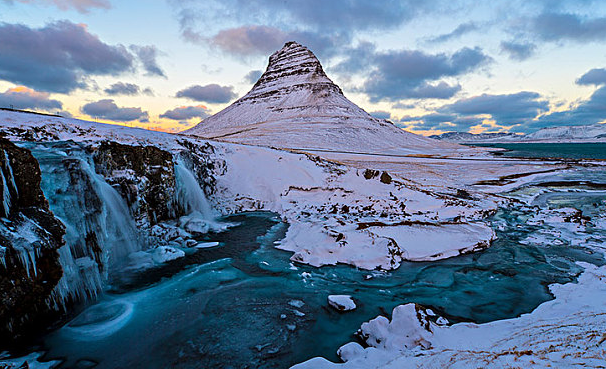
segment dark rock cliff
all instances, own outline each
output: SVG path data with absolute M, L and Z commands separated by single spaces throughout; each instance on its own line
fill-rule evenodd
M 18 337 L 33 326 L 49 311 L 48 300 L 54 287 L 62 276 L 62 271 L 57 250 L 64 244 L 63 238 L 65 231 L 61 222 L 52 214 L 40 186 L 41 175 L 38 163 L 28 150 L 18 147 L 6 139 L 0 138 L 0 195 L 3 204 L 0 208 L 0 344 L 8 339 Z
M 93 154 L 96 172 L 104 176 L 107 182 L 119 192 L 129 205 L 137 224 L 146 223 L 150 225 L 173 218 L 176 214 L 174 201 L 176 188 L 175 174 L 172 154 L 153 146 L 135 146 L 125 145 L 113 142 L 103 142 L 98 148 L 94 149 Z

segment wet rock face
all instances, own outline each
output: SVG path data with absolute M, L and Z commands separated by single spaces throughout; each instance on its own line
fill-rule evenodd
M 57 250 L 64 244 L 63 237 L 65 233 L 64 226 L 51 212 L 40 186 L 41 178 L 38 163 L 28 150 L 18 147 L 6 139 L 0 138 L 0 199 L 2 200 L 0 224 L 0 344 L 7 340 L 11 340 L 19 336 L 32 327 L 50 311 L 47 300 L 62 275 L 62 271 Z
M 114 142 L 103 142 L 93 153 L 96 172 L 104 176 L 107 182 L 119 192 L 129 205 L 134 217 L 138 224 L 142 222 L 152 225 L 164 220 L 172 219 L 175 215 L 174 202 L 176 185 L 173 158 L 171 153 L 152 146 L 135 146 L 125 145 Z

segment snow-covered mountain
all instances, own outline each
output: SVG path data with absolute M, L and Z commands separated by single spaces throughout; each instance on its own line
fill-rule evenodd
M 595 124 L 593 125 L 565 126 L 544 128 L 536 132 L 529 134 L 524 137 L 525 140 L 538 141 L 545 141 L 549 140 L 566 141 L 568 140 L 573 141 L 583 140 L 584 141 L 606 141 L 606 124 Z
M 429 136 L 431 138 L 451 142 L 509 142 L 518 140 L 525 136 L 518 134 L 501 132 L 495 133 L 483 133 L 475 134 L 467 132 L 446 132 L 439 135 L 435 135 Z
M 606 124 L 596 124 L 592 125 L 566 126 L 551 127 L 543 128 L 535 132 L 526 135 L 522 134 L 500 132 L 498 133 L 484 133 L 476 134 L 465 132 L 448 132 L 438 135 L 429 136 L 432 138 L 443 141 L 461 143 L 499 143 L 524 142 L 606 142 Z
M 183 133 L 200 137 L 216 139 L 232 142 L 283 148 L 300 149 L 308 148 L 339 151 L 399 154 L 425 154 L 454 152 L 467 149 L 404 131 L 388 121 L 375 118 L 346 98 L 341 89 L 328 78 L 316 56 L 307 48 L 295 42 L 287 42 L 284 47 L 270 56 L 267 69 L 250 91 L 230 106 Z

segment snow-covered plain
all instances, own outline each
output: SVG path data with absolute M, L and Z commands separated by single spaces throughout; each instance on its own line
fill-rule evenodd
M 278 212 L 290 225 L 287 235 L 277 247 L 294 252 L 292 260 L 317 266 L 344 263 L 367 269 L 396 269 L 402 260 L 435 260 L 488 247 L 495 234 L 481 221 L 484 217 L 495 211 L 500 199 L 483 196 L 472 199 L 462 199 L 446 194 L 423 190 L 387 173 L 350 167 L 309 154 L 294 153 L 268 148 L 203 140 L 195 138 L 119 126 L 14 112 L 2 111 L 0 115 L 0 131 L 12 140 L 59 141 L 71 140 L 94 146 L 105 140 L 132 145 L 151 145 L 175 153 L 210 144 L 214 152 L 206 159 L 217 163 L 215 192 L 208 200 L 223 214 L 252 210 L 268 210 Z M 422 231 L 435 242 L 429 247 L 423 237 L 409 237 Z M 449 236 L 445 243 L 446 232 Z

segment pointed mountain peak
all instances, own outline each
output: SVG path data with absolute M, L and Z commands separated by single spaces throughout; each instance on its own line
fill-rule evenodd
M 425 153 L 432 149 L 442 148 L 448 144 L 432 140 L 401 130 L 391 123 L 374 118 L 345 97 L 340 88 L 328 78 L 316 56 L 306 47 L 296 42 L 287 42 L 282 48 L 270 56 L 267 69 L 248 93 L 223 110 L 205 119 L 200 124 L 182 133 L 203 137 L 241 143 L 296 149 L 329 149 L 349 152 L 386 153 L 407 154 L 420 151 Z
M 326 75 L 319 60 L 308 48 L 294 41 L 289 41 L 282 48 L 270 56 L 268 66 L 266 70 L 251 90 L 252 95 L 289 86 L 320 83 L 332 85 L 340 92 L 340 90 Z

